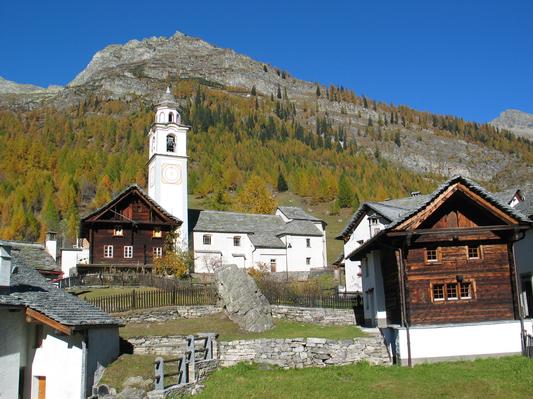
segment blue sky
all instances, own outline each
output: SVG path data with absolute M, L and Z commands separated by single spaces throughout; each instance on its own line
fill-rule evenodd
M 506 108 L 516 108 L 533 113 L 533 1 L 467 1 L 311 1 L 180 1 L 154 2 L 130 0 L 88 1 L 1 1 L 0 6 L 0 76 L 21 83 L 30 83 L 46 86 L 50 84 L 66 84 L 87 65 L 94 53 L 107 45 L 153 36 L 170 36 L 177 30 L 223 47 L 232 48 L 255 59 L 275 65 L 302 79 L 345 86 L 375 99 L 442 114 L 451 114 L 480 122 L 489 121 Z

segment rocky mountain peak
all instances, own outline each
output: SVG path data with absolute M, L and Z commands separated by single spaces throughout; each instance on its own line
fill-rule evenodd
M 518 135 L 529 139 L 533 139 L 533 114 L 518 110 L 514 109 L 509 109 L 504 111 L 496 118 L 489 123 L 500 128 L 506 129 L 511 131 Z

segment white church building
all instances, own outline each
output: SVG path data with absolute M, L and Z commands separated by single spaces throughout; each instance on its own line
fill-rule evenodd
M 190 128 L 182 123 L 175 98 L 168 89 L 156 107 L 155 120 L 149 131 L 148 195 L 169 213 L 183 222 L 179 229 L 182 249 L 191 248 L 194 253 L 194 273 L 211 273 L 218 264 L 234 264 L 244 268 L 261 266 L 272 272 L 305 272 L 327 266 L 326 243 L 326 223 L 296 207 L 279 207 L 274 215 L 264 215 L 202 210 L 194 226 L 189 225 L 189 215 L 187 191 L 187 133 Z M 192 237 L 192 243 L 187 242 Z

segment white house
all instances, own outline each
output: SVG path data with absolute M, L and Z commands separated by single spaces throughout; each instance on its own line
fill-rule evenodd
M 201 211 L 197 222 L 193 229 L 193 234 L 195 265 L 195 273 L 210 273 L 218 264 L 235 264 L 242 268 L 256 267 L 260 265 L 266 266 L 266 271 L 287 273 L 296 272 L 308 272 L 312 269 L 323 268 L 327 267 L 325 223 L 297 207 L 279 207 L 274 215 L 266 215 L 213 211 Z
M 4 242 L 0 242 L 0 394 L 0 398 L 45 398 L 62 399 L 85 398 L 90 395 L 95 373 L 100 366 L 105 366 L 117 357 L 119 353 L 118 321 L 100 310 L 70 294 L 53 286 L 29 263 L 20 250 Z

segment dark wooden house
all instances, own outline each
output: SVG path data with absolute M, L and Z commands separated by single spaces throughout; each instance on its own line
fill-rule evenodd
M 89 265 L 79 265 L 78 268 L 90 269 L 108 265 L 118 268 L 151 267 L 155 258 L 162 256 L 165 238 L 169 232 L 175 231 L 182 222 L 166 211 L 153 200 L 138 185 L 132 185 L 125 189 L 108 203 L 82 219 L 80 228 L 81 236 L 87 239 L 90 244 Z
M 448 181 L 431 195 L 419 207 L 400 216 L 350 255 L 351 259 L 360 260 L 371 270 L 374 286 L 371 293 L 379 298 L 373 299 L 387 319 L 381 326 L 405 329 L 409 343 L 409 328 L 424 327 L 417 332 L 420 336 L 431 331 L 430 326 L 452 326 L 481 323 L 495 323 L 520 320 L 522 313 L 519 302 L 517 271 L 514 261 L 513 244 L 524 237 L 524 232 L 531 227 L 527 217 L 503 203 L 471 180 L 458 176 Z M 419 338 L 418 344 L 424 340 Z

